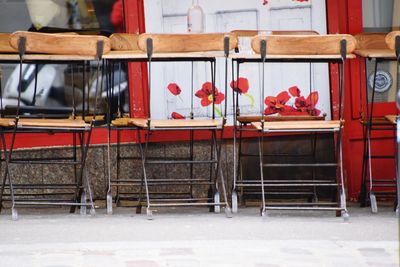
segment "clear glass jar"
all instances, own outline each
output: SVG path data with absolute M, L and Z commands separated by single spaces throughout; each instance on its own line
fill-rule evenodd
M 196 1 L 192 0 L 192 5 L 189 9 L 187 15 L 187 20 L 188 32 L 193 33 L 200 33 L 204 32 L 204 14 L 202 9 L 199 5 L 197 0 Z

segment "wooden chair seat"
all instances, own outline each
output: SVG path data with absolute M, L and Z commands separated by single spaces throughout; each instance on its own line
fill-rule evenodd
M 392 125 L 391 121 L 385 116 L 386 117 L 373 117 L 371 123 L 372 125 L 376 125 L 380 126 L 385 125 Z M 367 119 L 361 119 L 360 121 L 363 125 L 367 125 L 369 122 L 369 120 Z M 391 116 L 395 117 L 395 115 L 387 115 L 387 116 Z
M 154 119 L 156 120 L 151 120 L 150 124 L 151 128 L 197 128 L 195 127 L 202 128 L 215 128 L 222 127 L 222 120 L 214 119 L 204 119 L 202 120 L 198 119 L 193 120 L 187 119 L 189 120 L 158 120 Z M 129 119 L 129 124 L 132 125 L 143 128 L 148 128 L 148 119 L 134 118 Z
M 395 42 L 396 36 L 400 36 L 400 31 L 393 31 L 389 33 L 388 33 L 385 38 L 386 43 L 390 49 L 395 50 Z
M 237 47 L 237 40 L 236 36 L 232 34 L 220 33 L 205 33 L 203 34 L 141 34 L 138 41 L 138 45 L 141 50 L 147 51 L 146 43 L 148 38 L 151 38 L 153 41 L 153 53 L 190 52 L 222 51 L 224 51 L 224 41 L 225 36 L 229 36 L 229 51 Z
M 3 127 L 13 127 L 15 124 L 15 119 L 13 118 L 0 118 L 0 126 Z
M 302 120 L 300 121 L 320 120 L 325 120 L 325 116 L 264 116 L 264 121 L 269 121 L 273 122 L 274 121 L 297 121 Z M 243 116 L 239 116 L 237 117 L 237 121 L 241 123 L 248 123 L 257 122 L 261 121 L 262 117 L 263 116 L 257 115 L 245 115 Z
M 126 127 L 131 125 L 130 121 L 133 119 L 128 117 L 126 118 L 117 118 L 113 120 L 112 120 L 111 124 L 113 125 L 111 126 L 122 127 Z
M 396 124 L 397 122 L 397 115 L 386 115 L 385 118 L 387 120 L 392 124 Z
M 86 123 L 84 120 L 80 119 L 47 119 L 27 118 L 23 118 L 18 121 L 18 125 L 24 127 L 46 127 L 55 128 L 59 127 L 66 128 L 89 128 L 90 124 Z
M 316 121 L 302 121 L 298 120 L 300 121 L 283 121 L 265 122 L 264 125 L 264 129 L 261 128 L 261 122 L 253 122 L 252 125 L 254 127 L 258 130 L 262 130 L 266 131 L 271 130 L 311 130 L 324 129 L 328 130 L 339 129 L 342 125 L 341 121 L 337 120 L 331 121 L 324 121 L 320 120 Z
M 41 33 L 18 31 L 10 35 L 10 43 L 13 48 L 17 50 L 19 41 L 21 37 L 26 37 L 26 53 L 33 53 L 50 54 L 61 55 L 81 55 L 95 56 L 97 51 L 97 42 L 102 40 L 104 44 L 103 49 L 103 54 L 104 54 L 110 51 L 110 40 L 106 37 L 102 36 L 88 35 L 55 34 Z
M 111 48 L 111 50 L 116 51 L 140 51 L 139 47 L 138 46 L 138 42 L 139 34 L 118 33 L 115 33 L 110 36 Z
M 318 35 L 257 35 L 252 40 L 252 48 L 256 53 L 260 53 L 260 40 L 266 40 L 267 48 L 266 50 L 269 55 L 336 55 L 340 54 L 340 41 L 344 39 L 347 41 L 347 53 L 350 54 L 356 49 L 356 41 L 353 36 L 346 34 Z
M 0 33 L 0 53 L 17 53 L 17 51 L 10 45 L 10 41 L 9 40 L 10 38 L 10 34 L 8 33 Z

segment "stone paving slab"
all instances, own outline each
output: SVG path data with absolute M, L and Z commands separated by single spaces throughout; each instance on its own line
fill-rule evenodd
M 0 214 L 0 266 L 59 267 L 84 266 L 141 267 L 182 266 L 244 266 L 265 267 L 298 266 L 379 266 L 399 266 L 399 220 L 390 207 L 380 209 L 378 214 L 371 214 L 367 208 L 350 207 L 350 223 L 345 223 L 331 212 L 271 212 L 267 218 L 261 218 L 256 208 L 244 208 L 230 220 L 223 215 L 210 213 L 202 209 L 161 209 L 155 213 L 154 221 L 148 221 L 144 214 L 136 215 L 133 208 L 119 208 L 114 210 L 114 215 L 106 215 L 104 210 L 100 209 L 94 217 L 68 213 L 66 209 L 21 209 L 19 221 L 12 221 L 8 210 Z
M 394 241 L 364 241 L 360 242 L 352 241 L 306 240 L 211 240 L 204 241 L 195 240 L 191 241 L 162 241 L 112 242 L 98 242 L 66 243 L 48 244 L 44 243 L 32 245 L 0 245 L 0 266 L 28 266 L 32 267 L 41 266 L 49 267 L 96 266 L 130 267 L 188 266 L 252 266 L 256 267 L 277 266 L 399 266 L 398 249 L 398 243 Z

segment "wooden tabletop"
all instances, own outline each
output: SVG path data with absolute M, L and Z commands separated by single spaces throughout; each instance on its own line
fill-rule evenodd
M 353 52 L 357 55 L 362 57 L 371 58 L 383 58 L 396 59 L 396 58 L 394 50 L 386 49 L 357 49 Z

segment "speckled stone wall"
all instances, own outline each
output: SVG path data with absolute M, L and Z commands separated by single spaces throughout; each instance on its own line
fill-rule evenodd
M 312 162 L 313 158 L 309 157 L 312 151 L 312 144 L 310 136 L 298 136 L 276 137 L 265 138 L 264 146 L 267 162 L 288 162 L 294 159 L 299 159 L 303 162 Z M 57 165 L 28 165 L 12 164 L 11 173 L 15 184 L 34 183 L 38 184 L 49 183 L 74 183 L 74 167 L 65 164 Z M 87 174 L 90 179 L 95 199 L 105 199 L 107 188 L 107 161 L 108 155 L 106 146 L 100 145 L 90 147 L 87 162 Z M 141 162 L 138 158 L 140 156 L 138 144 L 121 144 L 120 151 L 122 156 L 136 157 L 137 159 L 125 159 L 120 162 L 119 175 L 120 179 L 128 180 L 133 179 L 141 179 L 142 173 Z M 313 169 L 300 167 L 286 168 L 275 168 L 265 171 L 265 179 L 281 179 L 285 177 L 298 178 L 311 175 L 313 170 L 317 177 L 326 177 L 335 175 L 334 169 Z M 176 143 L 150 143 L 148 149 L 148 157 L 187 157 L 189 153 L 188 143 L 178 142 Z M 185 164 L 163 165 L 157 164 L 148 167 L 148 179 L 168 179 L 180 177 L 189 178 L 190 168 Z M 69 147 L 23 150 L 14 151 L 14 157 L 48 158 L 72 156 L 74 151 Z M 227 183 L 227 190 L 229 195 L 232 187 L 233 173 L 233 144 L 231 139 L 223 142 L 223 149 L 221 155 L 223 173 Z M 317 140 L 316 152 L 315 157 L 318 161 L 333 161 L 333 144 L 331 136 L 321 135 Z M 259 177 L 259 168 L 258 157 L 252 157 L 244 158 L 242 172 L 247 177 Z M 209 159 L 211 150 L 207 141 L 197 142 L 194 148 L 195 159 Z M 243 140 L 243 152 L 258 155 L 258 138 Z M 194 178 L 208 178 L 210 174 L 210 167 L 203 165 L 197 165 L 193 167 Z M 152 192 L 168 191 L 181 192 L 190 192 L 189 186 L 161 186 L 156 189 L 151 187 Z M 111 162 L 110 167 L 112 180 L 116 179 L 117 173 L 116 146 L 112 145 L 110 153 Z M 206 197 L 208 185 L 193 186 L 193 195 L 199 197 Z M 118 192 L 138 192 L 140 186 L 125 186 L 120 188 Z M 32 192 L 53 192 L 50 190 L 38 189 Z M 284 156 L 288 153 L 298 155 L 293 157 Z M 117 189 L 113 187 L 113 195 L 115 196 Z

